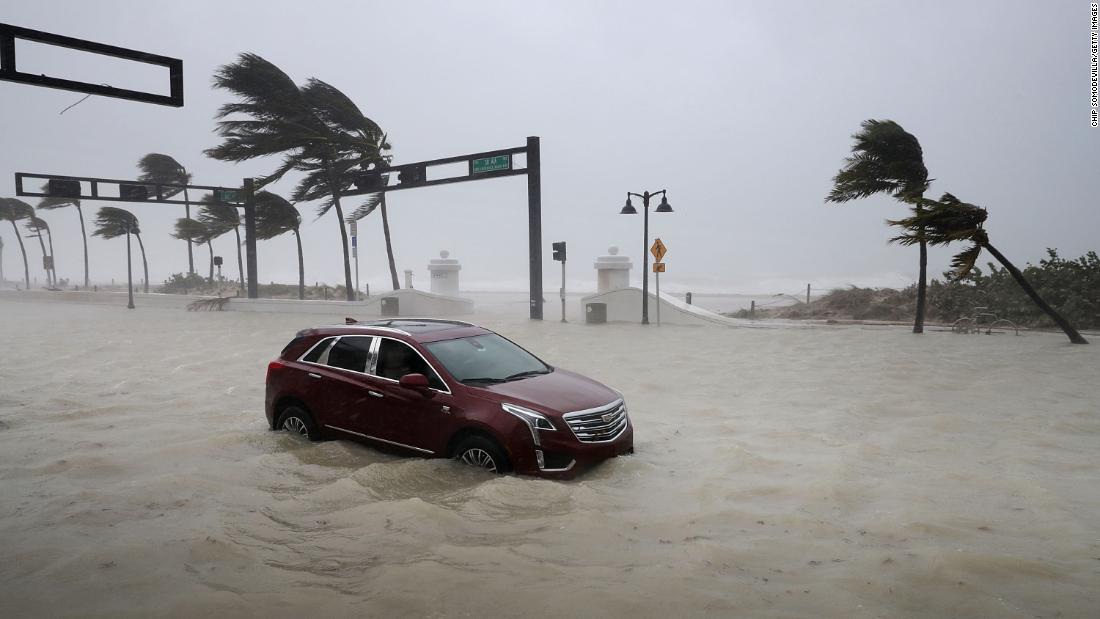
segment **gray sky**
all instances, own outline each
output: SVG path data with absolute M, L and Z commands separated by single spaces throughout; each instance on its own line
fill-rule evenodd
M 920 139 L 936 196 L 945 191 L 989 209 L 991 242 L 1019 265 L 1040 260 L 1049 246 L 1072 258 L 1096 247 L 1100 222 L 1095 191 L 1100 131 L 1089 124 L 1089 3 L 1084 1 L 1016 2 L 684 2 L 671 9 L 667 2 L 150 2 L 15 2 L 5 5 L 4 22 L 184 59 L 186 106 L 180 109 L 95 97 L 59 115 L 82 94 L 0 82 L 0 195 L 14 196 L 13 171 L 131 178 L 143 153 L 163 152 L 181 161 L 201 184 L 231 185 L 274 169 L 274 158 L 236 166 L 207 159 L 201 151 L 216 144 L 213 113 L 230 95 L 209 88 L 212 71 L 248 50 L 277 64 L 300 84 L 313 75 L 340 88 L 389 133 L 397 163 L 521 145 L 529 134 L 542 136 L 545 285 L 549 292 L 558 288 L 557 264 L 550 261 L 550 241 L 568 240 L 572 288 L 594 288 L 593 260 L 613 244 L 640 263 L 642 219 L 617 215 L 627 191 L 667 189 L 676 213 L 651 215 L 651 231 L 669 246 L 663 289 L 769 293 L 838 285 L 905 285 L 916 278 L 917 250 L 885 244 L 892 232 L 882 221 L 904 211 L 887 197 L 828 207 L 822 201 L 862 119 L 892 118 Z M 418 287 L 428 288 L 426 262 L 444 248 L 462 261 L 464 288 L 526 289 L 526 181 L 512 178 L 392 193 L 389 202 L 398 269 L 413 269 Z M 153 282 L 186 270 L 186 245 L 167 236 L 183 207 L 131 205 L 143 225 Z M 302 204 L 307 281 L 343 282 L 335 213 L 314 221 L 315 204 Z M 119 85 L 152 85 L 152 73 L 26 47 L 25 60 L 51 72 L 66 71 Z M 59 275 L 79 282 L 82 270 L 77 214 L 71 209 L 43 213 L 54 231 Z M 360 279 L 378 290 L 389 283 L 378 214 L 360 222 Z M 298 271 L 290 236 L 259 244 L 260 280 L 293 283 Z M 92 279 L 124 278 L 124 242 L 90 239 Z M 4 269 L 9 280 L 21 269 L 13 231 L 4 225 Z M 215 240 L 215 252 L 227 257 L 225 274 L 236 276 L 232 239 Z M 945 271 L 953 249 L 931 249 L 929 274 Z M 35 242 L 27 252 L 41 281 L 40 252 Z M 196 269 L 207 269 L 206 253 L 196 252 Z M 295 176 L 273 189 L 288 195 Z

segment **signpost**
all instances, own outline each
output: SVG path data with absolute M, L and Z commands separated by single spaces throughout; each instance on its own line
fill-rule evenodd
M 471 173 L 474 174 L 511 169 L 511 156 L 507 154 L 475 159 L 471 160 Z
M 560 290 L 560 298 L 562 306 L 562 315 L 561 322 L 566 322 L 565 313 L 566 300 L 565 291 L 565 273 L 567 246 L 565 241 L 552 243 L 553 255 L 553 260 L 562 262 L 562 284 Z
M 660 292 L 660 273 L 665 272 L 665 264 L 661 261 L 667 252 L 667 248 L 663 243 L 660 238 L 655 238 L 650 250 L 655 259 L 652 269 L 655 275 L 656 283 L 656 295 L 657 299 L 656 320 L 657 325 L 660 326 L 660 307 L 661 303 Z

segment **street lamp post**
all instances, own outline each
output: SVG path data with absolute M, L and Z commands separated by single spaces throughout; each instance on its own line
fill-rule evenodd
M 620 214 L 631 215 L 637 213 L 630 200 L 631 196 L 642 198 L 643 202 L 644 220 L 643 261 L 642 311 L 642 324 L 648 325 L 648 283 L 649 263 L 648 259 L 649 251 L 648 218 L 650 198 L 659 195 L 663 196 L 661 202 L 655 210 L 660 213 L 669 213 L 674 212 L 667 200 L 666 189 L 655 192 L 646 191 L 641 194 L 628 192 L 625 206 L 621 209 Z

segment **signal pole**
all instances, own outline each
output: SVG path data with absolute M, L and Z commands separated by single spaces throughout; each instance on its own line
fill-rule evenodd
M 566 242 L 562 241 L 552 243 L 553 255 L 553 260 L 561 262 L 562 268 L 562 282 L 560 290 L 560 297 L 562 309 L 562 313 L 561 322 L 566 323 L 565 313 L 566 309 L 565 284 L 566 254 Z

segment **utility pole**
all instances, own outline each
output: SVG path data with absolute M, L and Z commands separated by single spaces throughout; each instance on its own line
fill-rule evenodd
M 810 302 L 811 285 L 807 283 L 806 296 L 806 303 L 809 304 Z
M 258 298 L 258 284 L 257 279 L 258 275 L 257 262 L 255 209 L 254 192 L 254 183 L 252 178 L 244 178 L 242 187 L 244 191 L 244 210 L 246 234 L 247 286 L 247 297 L 251 299 Z

